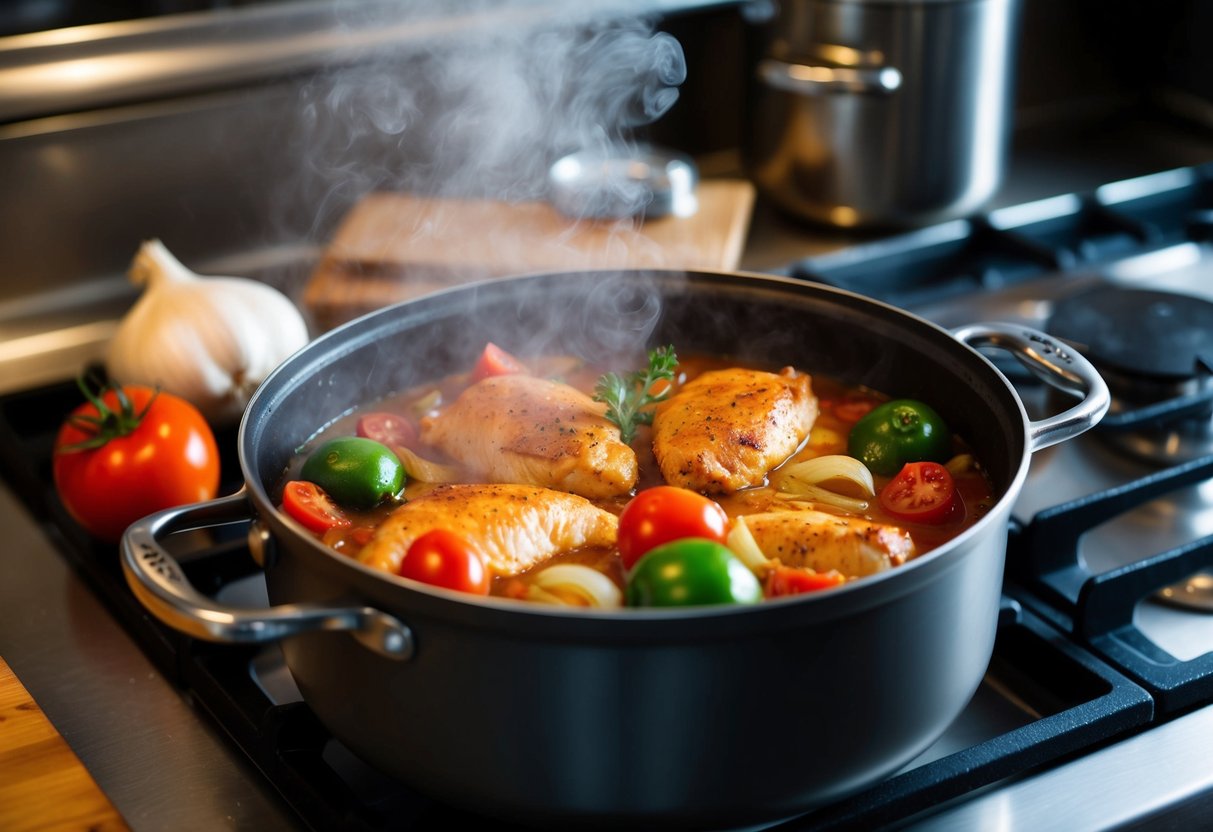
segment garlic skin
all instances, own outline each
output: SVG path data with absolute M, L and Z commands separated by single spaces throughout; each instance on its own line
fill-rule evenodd
M 309 342 L 307 326 L 298 308 L 280 291 L 253 279 L 201 276 L 190 271 L 174 257 L 158 239 L 144 242 L 132 262 L 128 277 L 145 291 L 120 323 L 108 347 L 105 362 L 110 378 L 120 383 L 157 386 L 194 404 L 214 427 L 238 422 L 254 390 L 283 360 Z

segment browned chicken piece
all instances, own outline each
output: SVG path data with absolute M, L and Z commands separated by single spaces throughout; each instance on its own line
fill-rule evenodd
M 492 574 L 514 576 L 561 552 L 585 546 L 614 546 L 618 523 L 616 516 L 579 496 L 528 485 L 504 484 L 456 484 L 439 486 L 395 509 L 377 528 L 373 538 L 359 552 L 358 561 L 395 574 L 410 545 L 422 534 L 440 527 L 463 536 L 484 555 Z
M 794 453 L 811 429 L 818 414 L 817 399 L 812 393 L 810 377 L 787 367 L 777 374 L 757 370 L 737 368 L 706 372 L 689 382 L 670 399 L 658 405 L 653 420 L 653 450 L 663 476 L 667 483 L 706 493 L 731 493 L 746 487 L 762 485 L 768 473 Z
M 914 554 L 914 545 L 909 533 L 902 529 L 854 517 L 846 517 L 814 510 L 798 510 L 762 513 L 745 516 L 745 522 L 759 547 L 768 558 L 775 559 L 788 566 L 811 568 L 821 573 L 834 569 L 849 577 L 858 577 L 873 574 L 903 563 Z
M 471 471 L 475 478 L 492 482 L 507 482 L 540 485 L 598 499 L 627 494 L 635 487 L 639 468 L 634 450 L 621 441 L 618 428 L 605 418 L 605 406 L 566 384 L 526 375 L 502 375 L 482 380 L 468 388 L 440 414 L 421 420 L 420 440 L 439 449 Z

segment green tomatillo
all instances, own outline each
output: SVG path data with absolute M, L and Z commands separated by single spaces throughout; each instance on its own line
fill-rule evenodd
M 344 507 L 358 509 L 368 509 L 391 497 L 398 495 L 405 484 L 405 470 L 397 456 L 386 446 L 371 439 L 359 437 L 342 437 L 327 441 L 314 451 L 305 462 L 300 473 L 301 478 L 311 482 L 323 489 L 335 502 Z
M 927 461 L 944 462 L 952 455 L 952 434 L 942 418 L 933 408 L 919 401 L 908 399 L 898 399 L 879 405 L 854 424 L 848 438 L 848 454 L 864 462 L 873 473 L 884 475 L 894 475 L 908 462 Z

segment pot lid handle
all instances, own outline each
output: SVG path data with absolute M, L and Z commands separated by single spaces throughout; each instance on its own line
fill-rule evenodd
M 1087 359 L 1059 340 L 1029 327 L 1011 323 L 980 323 L 952 330 L 954 337 L 972 348 L 993 347 L 1008 351 L 1036 376 L 1052 387 L 1082 397 L 1076 405 L 1053 416 L 1029 422 L 1028 439 L 1030 453 L 1075 437 L 1095 426 L 1110 407 L 1110 394 L 1106 384 L 1095 368 Z
M 159 542 L 174 531 L 213 527 L 250 519 L 251 510 L 244 488 L 235 493 L 215 500 L 164 510 L 139 520 L 126 531 L 121 542 L 121 560 L 127 583 L 141 603 L 162 622 L 194 638 L 227 643 L 258 643 L 269 642 L 317 630 L 346 630 L 374 652 L 395 660 L 407 660 L 414 655 L 415 641 L 411 630 L 396 617 L 370 607 L 336 607 L 307 603 L 281 605 L 262 610 L 227 607 L 197 592 L 175 559 Z
M 756 70 L 759 78 L 769 87 L 793 94 L 811 96 L 834 94 L 892 95 L 901 87 L 903 79 L 902 74 L 898 69 L 888 66 L 868 66 L 856 67 L 798 64 L 768 58 L 759 62 Z

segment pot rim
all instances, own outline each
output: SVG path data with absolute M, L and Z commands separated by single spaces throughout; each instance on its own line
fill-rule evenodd
M 458 285 L 367 313 L 319 336 L 278 366 L 254 393 L 241 419 L 237 443 L 242 475 L 256 513 L 274 529 L 303 539 L 310 555 L 374 582 L 361 587 L 380 587 L 383 593 L 403 593 L 394 607 L 421 615 L 457 616 L 466 623 L 530 620 L 550 639 L 556 620 L 565 628 L 582 621 L 596 633 L 606 634 L 601 621 L 621 635 L 637 627 L 650 634 L 654 623 L 689 623 L 700 628 L 705 621 L 722 621 L 732 628 L 741 621 L 770 623 L 794 612 L 801 623 L 808 608 L 829 619 L 840 605 L 850 612 L 878 605 L 910 592 L 969 551 L 968 540 L 991 533 L 990 525 L 1006 522 L 1026 479 L 1031 452 L 1028 437 L 1030 421 L 1021 399 L 1009 380 L 982 354 L 940 326 L 890 304 L 851 291 L 783 276 L 739 270 L 687 269 L 590 269 L 543 271 Z M 965 358 L 1011 401 L 1018 412 L 1022 453 L 1004 490 L 984 516 L 954 539 L 895 568 L 851 581 L 830 591 L 765 600 L 760 604 L 603 610 L 559 607 L 493 596 L 469 599 L 466 594 L 409 580 L 363 564 L 328 547 L 276 507 L 250 462 L 253 427 L 263 409 L 273 410 L 277 398 L 293 390 L 293 381 L 318 363 L 327 363 L 361 332 L 380 329 L 383 321 L 448 303 L 455 297 L 492 289 L 509 292 L 510 287 L 568 277 L 587 278 L 622 274 L 701 285 L 750 283 L 750 287 L 822 295 L 881 312 L 940 340 Z M 584 638 L 581 626 L 568 630 L 570 637 Z M 704 635 L 719 636 L 715 627 Z

